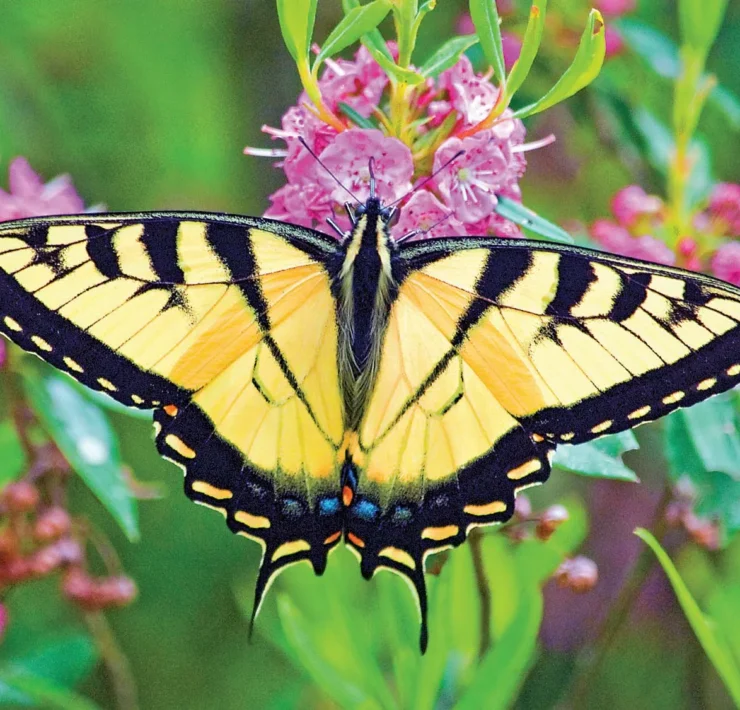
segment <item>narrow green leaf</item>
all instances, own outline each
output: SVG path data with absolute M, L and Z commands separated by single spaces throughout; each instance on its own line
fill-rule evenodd
M 453 38 L 447 41 L 433 53 L 431 57 L 419 68 L 419 73 L 426 77 L 435 77 L 455 64 L 466 50 L 478 43 L 478 38 L 474 35 L 467 35 Z
M 279 614 L 284 631 L 304 670 L 318 687 L 342 707 L 362 708 L 369 710 L 380 710 L 382 706 L 372 699 L 372 688 L 359 688 L 324 660 L 319 650 L 312 641 L 310 631 L 305 619 L 287 595 L 280 595 L 277 600 Z
M 573 244 L 573 238 L 564 230 L 518 202 L 502 196 L 497 196 L 498 201 L 495 209 L 496 213 L 522 227 L 532 231 L 548 240 L 569 244 Z
M 393 61 L 393 57 L 382 35 L 378 29 L 374 29 L 361 38 L 362 43 L 370 51 L 374 50 L 385 56 L 386 59 Z M 352 9 L 361 7 L 359 0 L 342 0 L 342 6 L 345 14 L 349 13 Z
M 678 6 L 679 24 L 683 42 L 704 58 L 708 53 L 715 40 L 727 8 L 728 0 L 679 0 Z
M 128 407 L 102 392 L 90 389 L 72 380 L 73 386 L 86 398 L 102 408 L 115 413 L 138 419 L 151 421 L 153 410 L 147 409 L 139 409 L 135 407 Z
M 644 153 L 652 166 L 661 174 L 666 175 L 669 169 L 675 147 L 675 143 L 671 131 L 653 114 L 643 107 L 637 107 L 632 113 L 633 123 L 643 139 L 643 147 Z
M 469 5 L 470 14 L 486 59 L 493 69 L 495 77 L 500 86 L 504 84 L 506 75 L 499 16 L 495 0 L 470 0 Z
M 658 542 L 650 532 L 638 527 L 634 532 L 641 539 L 652 549 L 670 582 L 684 613 L 707 656 L 711 661 L 736 705 L 740 707 L 740 669 L 734 662 L 730 651 L 716 633 L 712 622 L 704 615 L 680 576 L 674 564 Z
M 562 445 L 557 448 L 553 461 L 553 465 L 573 472 L 591 477 L 604 478 L 635 482 L 639 481 L 636 475 L 623 461 L 621 455 L 625 452 L 639 448 L 636 440 L 631 431 L 627 431 L 574 446 Z
M 577 52 L 572 63 L 554 86 L 539 100 L 515 112 L 514 115 L 520 118 L 536 114 L 553 106 L 565 100 L 585 87 L 594 80 L 599 73 L 605 56 L 605 26 L 600 12 L 596 10 L 591 10 L 586 26 L 582 35 Z
M 378 128 L 372 121 L 358 113 L 356 110 L 349 105 L 343 102 L 339 102 L 338 107 L 341 113 L 351 120 L 358 127 L 366 129 Z
M 277 0 L 277 8 L 280 27 L 285 45 L 296 63 L 307 61 L 312 38 L 318 0 Z
M 536 648 L 537 636 L 542 617 L 542 597 L 538 585 L 521 585 L 515 614 L 510 624 L 496 641 L 493 647 L 480 663 L 473 680 L 455 706 L 456 710 L 477 710 L 482 707 L 491 710 L 504 710 L 511 707 L 518 691 L 533 661 Z
M 4 685 L 9 689 L 15 691 L 28 700 L 34 707 L 45 708 L 52 710 L 99 710 L 99 706 L 87 699 L 65 688 L 60 687 L 45 679 L 25 674 L 12 674 L 2 670 L 0 674 L 0 687 Z
M 523 39 L 520 53 L 508 76 L 505 88 L 507 99 L 513 97 L 516 92 L 527 78 L 539 49 L 545 24 L 547 0 L 533 0 L 527 25 Z
M 333 56 L 357 41 L 363 36 L 375 29 L 383 20 L 391 9 L 390 3 L 386 0 L 374 0 L 368 4 L 356 7 L 348 11 L 323 44 L 313 66 L 314 74 L 325 59 Z
M 23 373 L 24 388 L 36 414 L 51 437 L 75 470 L 117 521 L 130 540 L 138 539 L 138 519 L 136 503 L 127 485 L 123 474 L 118 441 L 104 413 L 94 404 L 80 393 L 67 377 L 51 371 L 44 373 L 34 367 L 28 367 Z
M 16 428 L 8 418 L 0 423 L 0 461 L 2 464 L 0 467 L 0 488 L 19 477 L 25 470 L 27 463 L 26 456 L 17 434 Z
M 386 72 L 386 73 L 397 81 L 407 83 L 411 85 L 422 83 L 425 79 L 420 73 L 410 69 L 405 69 L 397 65 L 393 60 L 388 58 L 385 53 L 378 49 L 375 45 L 365 42 L 367 36 L 363 38 L 363 42 L 378 63 Z

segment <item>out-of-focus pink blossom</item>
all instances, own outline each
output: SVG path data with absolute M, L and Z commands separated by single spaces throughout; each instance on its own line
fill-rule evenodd
M 662 201 L 659 197 L 647 194 L 643 188 L 637 185 L 629 185 L 616 193 L 612 199 L 611 209 L 619 224 L 629 228 L 634 226 L 644 217 L 648 217 L 659 214 L 662 208 Z
M 711 261 L 711 268 L 713 273 L 719 278 L 734 284 L 740 287 L 740 242 L 728 242 L 720 247 L 714 254 Z
M 727 236 L 740 236 L 740 184 L 728 183 L 718 183 L 713 189 L 709 204 L 709 215 L 714 222 L 719 223 L 717 227 Z
M 605 15 L 615 17 L 634 11 L 636 7 L 636 0 L 596 0 L 594 3 L 595 7 Z
M 624 40 L 618 29 L 608 24 L 605 26 L 605 57 L 609 59 L 619 55 L 625 50 L 625 44 Z
M 628 257 L 670 265 L 674 264 L 677 256 L 660 240 L 650 235 L 634 236 L 624 227 L 608 220 L 601 219 L 594 222 L 591 228 L 591 235 L 598 243 L 608 251 Z
M 84 203 L 76 191 L 69 175 L 60 175 L 45 184 L 24 157 L 18 157 L 11 162 L 9 170 L 9 192 L 0 189 L 0 220 L 10 220 L 28 217 L 77 213 L 84 211 Z
M 516 61 L 518 60 L 522 47 L 522 40 L 515 34 L 508 32 L 502 32 L 502 46 L 505 66 L 507 70 L 511 69 Z

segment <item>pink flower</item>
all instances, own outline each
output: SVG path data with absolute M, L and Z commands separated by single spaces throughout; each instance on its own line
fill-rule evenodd
M 44 185 L 38 174 L 34 172 L 25 158 L 19 157 L 11 162 L 9 170 L 9 192 L 0 189 L 0 220 L 8 220 L 36 216 L 80 213 L 84 211 L 84 203 L 77 193 L 68 175 L 60 175 Z
M 642 187 L 635 185 L 629 185 L 616 193 L 611 202 L 611 209 L 618 222 L 625 227 L 633 227 L 642 217 L 659 215 L 663 206 L 662 200 L 656 196 L 647 194 Z
M 636 4 L 636 0 L 596 0 L 595 5 L 604 15 L 615 17 L 634 11 Z
M 728 242 L 720 247 L 714 254 L 711 260 L 711 270 L 718 278 L 740 286 L 740 242 Z
M 410 150 L 403 142 L 395 138 L 386 136 L 378 129 L 350 129 L 340 134 L 320 155 L 322 161 L 338 181 L 362 202 L 369 197 L 370 174 L 369 169 L 370 158 L 374 158 L 377 195 L 386 203 L 395 201 L 411 189 L 411 180 L 414 170 L 413 158 Z M 347 192 L 324 170 L 319 170 L 317 181 L 335 203 L 341 204 L 347 200 Z
M 606 25 L 605 30 L 605 57 L 608 59 L 617 56 L 623 52 L 625 48 L 625 43 L 619 30 L 610 25 Z
M 438 82 L 440 87 L 447 91 L 451 105 L 461 116 L 465 126 L 471 126 L 480 122 L 489 114 L 495 103 L 499 90 L 483 75 L 476 74 L 469 59 L 464 54 L 455 65 L 440 74 Z
M 327 69 L 320 80 L 319 85 L 324 100 L 334 113 L 341 114 L 339 103 L 345 103 L 364 117 L 369 117 L 378 104 L 389 79 L 365 47 L 361 46 L 355 55 L 354 61 L 341 59 L 337 60 L 327 60 Z
M 424 233 L 413 238 L 413 240 L 432 237 L 463 235 L 467 233 L 466 228 L 433 194 L 424 190 L 419 190 L 413 194 L 406 204 L 401 209 L 399 221 L 394 228 L 394 234 L 399 238 L 408 233 L 419 230 Z
M 516 161 L 509 142 L 498 138 L 494 129 L 487 129 L 465 139 L 450 138 L 437 150 L 434 160 L 435 171 L 460 150 L 466 151 L 448 168 L 441 171 L 435 180 L 437 186 L 446 204 L 452 209 L 459 220 L 469 224 L 487 218 L 497 205 L 496 193 L 505 189 L 522 175 L 521 154 Z M 510 138 L 517 129 L 515 120 L 503 122 L 511 127 Z
M 601 219 L 595 221 L 591 228 L 591 235 L 600 245 L 610 252 L 625 256 L 668 265 L 674 264 L 676 260 L 675 254 L 661 241 L 650 235 L 645 235 L 633 237 L 627 229 L 608 220 Z
M 713 221 L 719 224 L 723 234 L 727 236 L 740 236 L 740 184 L 728 183 L 719 183 L 714 186 L 710 199 L 709 212 Z
M 494 213 L 499 194 L 514 200 L 522 199 L 518 181 L 526 169 L 525 151 L 545 146 L 550 139 L 524 145 L 525 128 L 507 109 L 489 129 L 474 128 L 492 109 L 499 93 L 488 76 L 477 74 L 466 56 L 440 75 L 408 89 L 402 129 L 394 125 L 395 116 L 390 106 L 391 84 L 368 51 L 361 49 L 352 60 L 329 61 L 319 81 L 322 101 L 347 128 L 342 131 L 336 120 L 331 127 L 315 114 L 305 93 L 283 116 L 280 128 L 262 127 L 271 137 L 285 142 L 285 148 L 267 149 L 247 148 L 244 153 L 280 159 L 288 183 L 273 194 L 265 216 L 326 231 L 325 220 L 330 217 L 342 230 L 350 227 L 341 207 L 351 193 L 361 202 L 369 197 L 370 159 L 374 161 L 377 196 L 387 205 L 410 194 L 413 180 L 419 187 L 401 207 L 399 225 L 392 230 L 397 237 L 420 229 L 419 239 L 430 236 L 477 235 L 522 236 L 517 226 Z M 339 103 L 346 103 L 364 116 L 371 116 L 380 128 L 357 127 L 350 116 L 342 114 Z M 445 165 L 460 150 L 466 151 L 449 165 Z M 425 180 L 436 170 L 440 171 L 432 180 Z M 466 128 L 466 138 L 457 137 Z
M 517 35 L 507 32 L 502 32 L 502 44 L 505 66 L 507 70 L 510 70 L 518 59 L 522 48 L 522 41 Z

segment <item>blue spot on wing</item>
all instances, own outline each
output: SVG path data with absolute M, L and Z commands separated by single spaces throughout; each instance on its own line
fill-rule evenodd
M 340 511 L 341 505 L 339 498 L 333 497 L 335 498 L 325 498 L 320 500 L 319 504 L 319 508 L 320 514 L 325 515 L 331 515 Z
M 379 511 L 378 506 L 370 501 L 365 499 L 361 499 L 352 508 L 354 515 L 363 519 L 370 521 L 374 520 Z

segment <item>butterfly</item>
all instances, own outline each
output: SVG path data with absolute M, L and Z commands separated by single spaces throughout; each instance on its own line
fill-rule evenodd
M 0 329 L 10 339 L 85 384 L 131 407 L 153 409 L 157 449 L 185 470 L 185 491 L 192 500 L 222 512 L 231 531 L 260 543 L 263 553 L 255 590 L 254 616 L 274 575 L 290 565 L 306 560 L 320 576 L 331 550 L 342 541 L 356 554 L 365 579 L 386 568 L 410 581 L 420 608 L 422 652 L 428 640 L 424 563 L 430 553 L 462 544 L 472 528 L 504 522 L 512 516 L 516 492 L 546 480 L 557 444 L 576 444 L 636 426 L 735 386 L 740 378 L 740 289 L 710 277 L 575 247 L 526 240 L 464 237 L 395 242 L 388 227 L 395 211 L 373 196 L 350 212 L 352 227 L 342 242 L 310 229 L 260 218 L 198 213 L 91 214 L 21 220 L 0 225 Z

